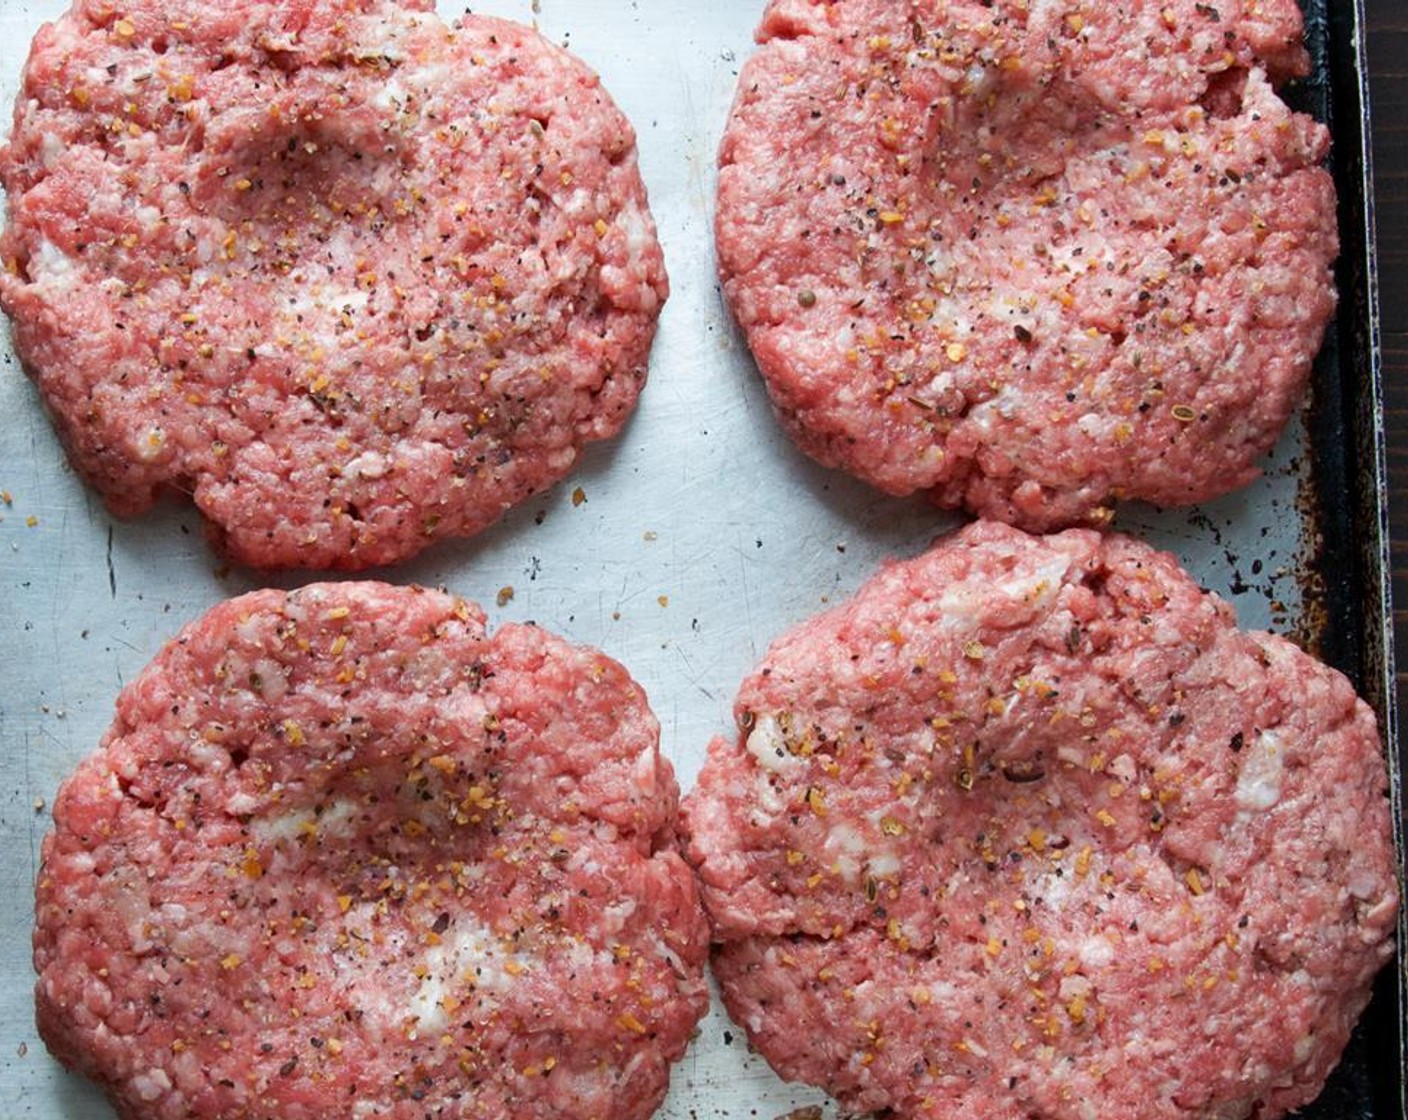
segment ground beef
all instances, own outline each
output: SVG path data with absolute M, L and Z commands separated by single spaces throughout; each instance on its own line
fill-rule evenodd
M 525 26 L 470 16 L 449 30 L 423 0 L 134 1 L 118 14 L 106 3 L 84 0 L 35 37 L 0 174 L 8 199 L 8 224 L 0 240 L 0 303 L 13 319 L 17 351 L 42 393 L 75 466 L 118 515 L 142 512 L 167 488 L 189 492 L 231 557 L 258 567 L 360 568 L 405 559 L 439 537 L 470 534 L 570 470 L 583 443 L 615 434 L 635 404 L 667 280 L 635 158 L 633 130 L 587 68 Z
M 480 609 L 444 594 L 366 582 L 252 593 L 221 605 L 183 631 L 121 695 L 112 731 L 60 789 L 37 883 L 35 949 L 38 1029 L 59 1060 L 99 1082 L 125 1120 L 413 1120 L 441 1116 L 618 1120 L 651 1116 L 708 1000 L 703 974 L 708 934 L 692 875 L 675 848 L 676 785 L 642 690 L 612 659 L 526 626 L 507 626 L 488 637 Z
M 714 966 L 730 1013 L 781 1075 L 821 1085 L 853 1110 L 948 1120 L 1272 1118 L 1314 1099 L 1337 1060 L 1379 967 L 1390 959 L 1397 900 L 1385 768 L 1373 717 L 1344 678 L 1275 636 L 1237 631 L 1227 604 L 1198 589 L 1170 557 L 1129 539 L 1079 529 L 1044 538 L 980 522 L 914 560 L 888 566 L 849 602 L 777 640 L 737 697 L 738 738 L 716 741 L 684 812 L 688 857 L 697 865 L 717 944 Z
M 1296 0 L 1143 0 L 1101 5 L 995 0 L 836 0 L 772 0 L 758 33 L 763 46 L 745 65 L 721 150 L 716 222 L 719 267 L 728 301 L 748 340 L 782 423 L 806 452 L 895 494 L 925 491 L 937 502 L 1038 529 L 1108 521 L 1119 498 L 1176 506 L 1208 499 L 1249 482 L 1297 406 L 1335 301 L 1331 266 L 1337 251 L 1335 191 L 1323 163 L 1329 140 L 1323 126 L 1286 108 L 1273 84 L 1307 69 Z

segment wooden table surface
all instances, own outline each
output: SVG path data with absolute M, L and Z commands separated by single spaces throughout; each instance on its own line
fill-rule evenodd
M 1383 365 L 1386 396 L 1394 605 L 1400 718 L 1408 714 L 1408 3 L 1403 0 L 1366 0 L 1378 251 Z

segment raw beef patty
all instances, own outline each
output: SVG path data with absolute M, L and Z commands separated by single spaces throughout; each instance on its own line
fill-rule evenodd
M 887 567 L 847 603 L 776 641 L 737 697 L 738 738 L 717 741 L 684 810 L 688 857 L 697 865 L 718 946 L 714 964 L 730 1013 L 782 1075 L 821 1085 L 855 1111 L 949 1120 L 1273 1118 L 1314 1098 L 1337 1060 L 1379 967 L 1391 957 L 1396 895 L 1386 776 L 1373 717 L 1344 678 L 1275 636 L 1237 631 L 1228 606 L 1195 586 L 1170 557 L 1126 538 L 1077 529 L 1042 539 L 996 523 L 977 523 L 917 559 Z
M 530 627 L 508 626 L 487 637 L 480 609 L 444 594 L 369 582 L 254 593 L 225 603 L 185 629 L 121 695 L 113 729 L 61 788 L 36 890 L 37 1021 L 43 1038 L 59 1060 L 99 1082 L 126 1120 L 416 1120 L 444 1116 L 618 1120 L 651 1116 L 708 1000 L 703 977 L 708 932 L 691 873 L 675 849 L 676 784 L 643 692 L 613 660 Z
M 436 538 L 473 533 L 570 470 L 583 442 L 613 436 L 634 406 L 667 284 L 627 122 L 584 65 L 521 25 L 473 16 L 448 29 L 426 2 L 381 0 L 135 0 L 120 13 L 98 0 L 80 0 L 71 12 L 37 34 L 0 174 L 8 199 L 8 224 L 0 241 L 0 303 L 13 319 L 17 350 L 47 403 L 75 465 L 118 515 L 144 511 L 164 489 L 188 490 L 233 558 L 258 567 L 362 568 L 408 558 Z
M 1321 165 L 1329 143 L 1324 128 L 1281 103 L 1273 84 L 1307 69 L 1296 0 L 1130 0 L 1121 4 L 1029 3 L 1024 0 L 836 0 L 772 0 L 758 33 L 762 46 L 744 68 L 722 148 L 715 233 L 724 288 L 786 428 L 807 453 L 897 495 L 923 490 L 937 502 L 1038 529 L 1106 521 L 1123 497 L 1174 506 L 1208 499 L 1249 482 L 1298 403 L 1335 302 L 1331 268 L 1337 249 L 1334 184 Z

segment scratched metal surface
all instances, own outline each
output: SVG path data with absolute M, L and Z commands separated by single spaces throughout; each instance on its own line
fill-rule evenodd
M 730 728 L 730 700 L 738 681 L 774 635 L 855 589 L 885 557 L 912 555 L 956 521 L 914 501 L 891 500 L 812 464 L 791 448 L 773 423 L 755 371 L 719 300 L 710 237 L 714 152 L 760 7 L 759 1 L 490 0 L 475 9 L 532 22 L 594 66 L 638 129 L 640 157 L 673 283 L 638 412 L 621 438 L 588 452 L 572 477 L 473 541 L 446 544 L 383 578 L 444 586 L 486 604 L 493 620 L 532 620 L 575 641 L 594 644 L 625 663 L 646 688 L 662 724 L 662 745 L 688 790 L 712 735 Z M 110 1120 L 112 1112 L 95 1091 L 50 1060 L 33 1030 L 29 936 L 38 848 L 57 784 L 107 727 L 115 694 L 180 626 L 219 600 L 269 582 L 291 587 L 309 576 L 266 578 L 225 567 L 206 547 L 194 509 L 174 502 L 135 522 L 114 521 L 68 470 L 42 408 L 0 335 L 0 764 L 0 1071 L 0 1115 L 48 1120 Z M 1314 636 L 1315 601 L 1316 526 L 1305 501 L 1313 469 L 1299 423 L 1266 464 L 1266 477 L 1247 491 L 1194 512 L 1121 511 L 1120 525 L 1174 551 L 1204 584 L 1234 601 L 1243 624 Z M 811 1104 L 836 1114 L 820 1093 L 779 1082 L 715 1005 L 675 1077 L 663 1118 L 776 1117 Z M 29 40 L 40 23 L 64 7 L 50 0 L 0 0 L 0 95 L 6 122 Z M 495 594 L 507 586 L 514 597 L 498 608 Z M 580 485 L 587 501 L 575 506 L 569 496 Z

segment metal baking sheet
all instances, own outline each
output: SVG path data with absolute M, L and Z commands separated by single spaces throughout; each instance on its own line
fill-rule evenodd
M 533 23 L 593 65 L 638 129 L 641 162 L 673 282 L 640 408 L 620 438 L 589 450 L 572 476 L 473 541 L 448 542 L 382 578 L 447 587 L 486 604 L 492 621 L 530 620 L 619 658 L 645 686 L 662 724 L 662 745 L 688 790 L 712 735 L 728 729 L 734 688 L 774 635 L 856 589 L 886 557 L 913 555 L 957 521 L 917 502 L 887 498 L 801 457 L 774 425 L 760 381 L 718 294 L 710 234 L 715 150 L 761 0 L 488 0 L 474 9 Z M 295 586 L 310 575 L 267 577 L 229 567 L 207 549 L 195 510 L 174 501 L 139 521 L 115 521 L 70 472 L 39 402 L 0 335 L 0 841 L 10 856 L 0 866 L 0 1115 L 48 1120 L 112 1120 L 102 1096 L 49 1059 L 33 1028 L 29 937 L 39 844 L 57 784 L 107 727 L 116 693 L 179 627 L 221 599 L 265 584 Z M 1123 508 L 1116 524 L 1176 553 L 1202 582 L 1233 602 L 1243 625 L 1287 632 L 1349 673 L 1378 710 L 1392 754 L 1396 817 L 1402 821 L 1388 605 L 1383 463 L 1360 6 L 1343 0 L 1305 0 L 1315 72 L 1292 96 L 1336 128 L 1335 171 L 1343 201 L 1340 317 L 1320 361 L 1309 406 L 1265 465 L 1264 479 L 1241 493 L 1189 512 Z M 778 1081 L 714 1003 L 659 1115 L 670 1120 L 774 1118 L 811 1106 L 839 1115 L 821 1093 Z M 1402 967 L 1389 970 L 1339 1072 L 1306 1117 L 1404 1119 Z M 29 41 L 40 23 L 63 10 L 59 0 L 0 0 L 0 97 L 6 122 Z

